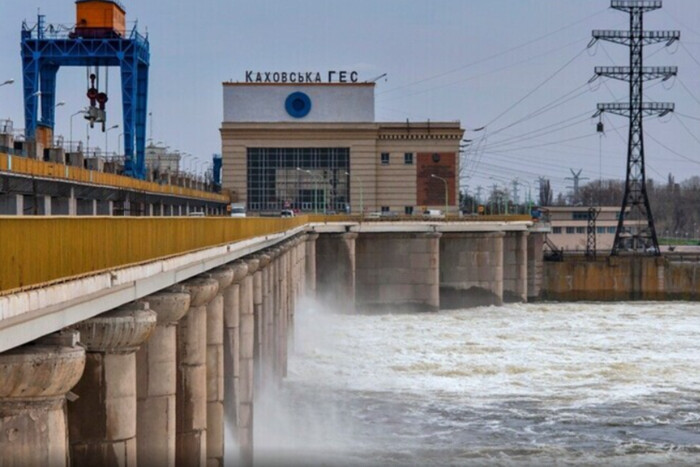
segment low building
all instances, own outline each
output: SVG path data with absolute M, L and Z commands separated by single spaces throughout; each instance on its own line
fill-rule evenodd
M 548 237 L 559 249 L 585 251 L 587 247 L 587 231 L 590 207 L 582 206 L 549 206 L 540 208 L 551 224 L 551 232 Z M 597 213 L 595 223 L 595 232 L 596 250 L 608 251 L 612 249 L 619 218 L 620 207 L 613 207 L 606 206 L 594 208 Z
M 231 191 L 234 202 L 245 203 L 250 212 L 273 212 L 288 208 L 306 212 L 385 212 L 401 214 L 415 214 L 428 208 L 457 211 L 458 199 L 459 146 L 463 133 L 459 122 L 376 122 L 374 116 L 374 83 L 346 82 L 268 82 L 223 83 L 224 119 L 221 130 L 223 164 L 222 187 Z

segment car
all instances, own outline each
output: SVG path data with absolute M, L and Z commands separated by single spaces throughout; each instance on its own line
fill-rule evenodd
M 280 214 L 280 217 L 295 217 L 294 211 L 290 209 L 284 209 L 286 210 L 282 210 Z
M 187 215 L 190 217 L 205 217 L 205 213 L 201 211 L 193 211 L 195 212 L 191 212 Z
M 230 217 L 235 217 L 237 218 L 246 217 L 246 208 L 244 204 L 234 203 L 230 205 Z
M 436 218 L 440 218 L 444 217 L 443 213 L 441 210 L 433 209 L 427 209 L 423 212 L 423 216 L 426 217 Z

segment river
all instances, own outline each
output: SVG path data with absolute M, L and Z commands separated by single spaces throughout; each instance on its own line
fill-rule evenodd
M 575 303 L 519 304 L 424 314 L 342 315 L 319 311 L 312 306 L 298 307 L 294 353 L 290 358 L 288 379 L 266 404 L 257 404 L 255 424 L 256 464 L 319 465 L 700 465 L 700 305 L 685 302 L 643 303 Z

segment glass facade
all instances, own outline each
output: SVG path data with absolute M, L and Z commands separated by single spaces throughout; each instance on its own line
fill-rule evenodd
M 285 209 L 292 209 L 304 212 L 346 212 L 349 204 L 350 177 L 345 173 L 349 171 L 349 148 L 247 148 L 247 210 L 261 212 L 273 212 Z

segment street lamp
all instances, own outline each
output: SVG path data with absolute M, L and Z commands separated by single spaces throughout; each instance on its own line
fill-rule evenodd
M 505 205 L 504 214 L 507 215 L 509 214 L 508 209 L 509 211 L 509 204 L 510 200 L 509 196 L 508 187 L 506 184 L 507 180 L 499 177 L 491 176 L 490 175 L 489 179 L 494 180 L 500 180 L 503 184 L 504 188 L 505 200 Z
M 105 130 L 105 156 L 109 155 L 108 154 L 108 132 L 111 130 L 119 128 L 119 126 L 120 125 L 116 124 L 110 127 Z
M 527 214 L 529 215 L 532 209 L 532 203 L 531 192 L 532 188 L 529 182 L 523 180 L 523 181 L 520 180 L 516 178 L 515 181 L 518 184 L 522 184 L 520 185 L 524 187 L 527 186 L 528 190 L 527 197 L 527 202 L 528 210 Z M 523 184 L 524 183 L 525 185 L 521 185 Z
M 448 181 L 444 178 L 438 176 L 434 174 L 431 174 L 431 177 L 437 179 L 442 180 L 445 185 L 445 219 L 447 219 L 448 211 Z
M 358 177 L 356 177 L 360 184 L 360 214 L 364 216 L 363 199 L 363 185 L 362 181 L 363 180 Z M 352 178 L 352 176 L 349 172 L 345 171 L 344 174 L 351 178 Z
M 10 85 L 14 83 L 14 79 L 9 79 L 0 84 L 0 86 L 9 85 Z
M 72 146 L 73 140 L 73 118 L 78 115 L 81 114 L 85 114 L 88 112 L 85 110 L 80 110 L 70 116 L 70 136 L 69 134 L 70 139 L 70 143 Z M 72 149 L 71 147 L 71 151 L 72 153 Z
M 318 214 L 317 189 L 317 177 L 320 178 L 321 182 L 324 183 L 324 205 L 326 201 L 326 193 L 325 180 L 322 176 L 315 174 L 309 170 L 304 170 L 298 167 L 295 169 L 298 171 L 304 172 L 308 174 L 314 178 L 314 213 Z

